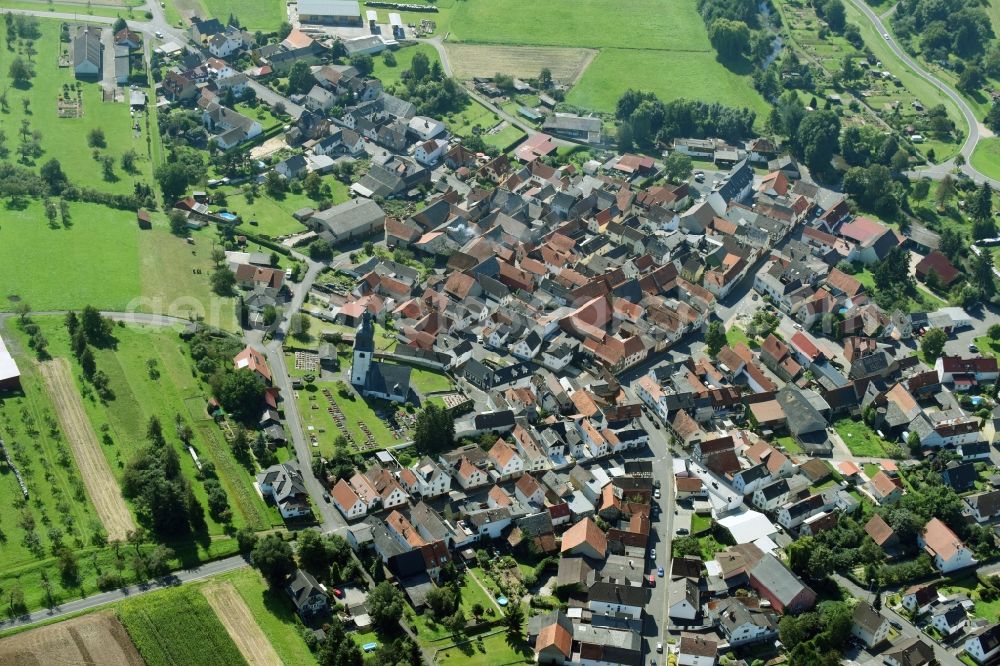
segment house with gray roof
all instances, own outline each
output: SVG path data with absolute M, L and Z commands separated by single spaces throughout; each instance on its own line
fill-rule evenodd
M 264 497 L 272 500 L 277 506 L 283 518 L 287 519 L 312 515 L 312 511 L 310 506 L 308 493 L 305 488 L 303 479 L 300 472 L 289 463 L 280 463 L 272 466 L 256 475 L 256 479 L 259 489 Z
M 103 45 L 101 39 L 101 28 L 97 26 L 78 26 L 72 40 L 72 54 L 74 74 L 77 78 L 97 79 L 101 77 L 103 57 Z
M 379 205 L 371 199 L 357 198 L 315 213 L 306 221 L 306 225 L 322 238 L 333 245 L 349 240 L 371 236 L 384 228 L 386 215 Z
M 285 590 L 295 606 L 296 611 L 303 620 L 309 620 L 319 615 L 323 615 L 329 611 L 329 599 L 318 581 L 312 575 L 305 571 L 297 569 L 294 578 L 286 585 Z

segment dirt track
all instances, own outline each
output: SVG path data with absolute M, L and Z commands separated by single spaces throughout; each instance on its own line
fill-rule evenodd
M 75 386 L 68 361 L 62 357 L 39 364 L 48 392 L 52 400 L 61 425 L 66 434 L 89 497 L 110 539 L 125 540 L 128 531 L 134 529 L 135 524 L 122 496 L 116 479 L 103 453 L 92 425 L 87 416 L 79 394 Z
M 112 612 L 98 612 L 21 633 L 0 641 L 0 666 L 96 665 L 143 666 L 143 661 L 124 628 Z
M 270 666 L 282 663 L 273 647 L 254 618 L 249 608 L 231 583 L 227 582 L 205 586 L 202 592 L 239 650 L 250 666 Z

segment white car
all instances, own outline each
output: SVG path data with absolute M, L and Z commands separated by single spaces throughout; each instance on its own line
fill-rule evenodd
M 884 39 L 888 40 L 890 39 L 890 35 L 887 33 L 883 33 L 883 35 Z
M 159 31 L 158 31 L 154 33 L 156 38 L 161 39 L 163 39 L 163 33 Z
M 657 654 L 658 653 L 662 653 L 663 649 L 663 647 L 662 642 L 657 642 L 656 647 Z
M 661 494 L 659 489 L 656 489 L 654 492 L 654 499 L 660 500 L 659 499 L 661 498 Z

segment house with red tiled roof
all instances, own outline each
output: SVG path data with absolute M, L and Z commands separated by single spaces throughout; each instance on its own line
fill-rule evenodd
M 343 479 L 339 479 L 332 489 L 331 495 L 333 502 L 345 519 L 352 520 L 364 517 L 367 514 L 368 508 L 367 504 L 362 500 L 347 481 Z
M 605 560 L 607 550 L 607 540 L 606 536 L 593 519 L 588 517 L 578 522 L 571 527 L 562 535 L 561 552 L 562 557 L 573 555 L 583 555 L 599 561 Z
M 234 357 L 234 368 L 238 371 L 244 369 L 251 371 L 262 383 L 270 385 L 272 378 L 271 372 L 263 355 L 248 344 L 241 352 Z
M 489 460 L 494 466 L 501 478 L 510 478 L 522 472 L 524 468 L 524 462 L 522 457 L 518 453 L 516 448 L 507 443 L 503 438 L 499 438 L 491 448 L 487 455 Z
M 881 516 L 876 514 L 865 524 L 864 529 L 866 533 L 879 546 L 883 548 L 888 548 L 898 544 L 898 537 L 895 532 Z
M 796 331 L 789 340 L 789 345 L 796 353 L 796 360 L 805 367 L 825 359 L 825 354 L 818 348 L 816 344 L 809 335 L 802 331 Z
M 903 488 L 899 485 L 883 471 L 880 471 L 871 478 L 869 484 L 869 488 L 876 501 L 881 505 L 888 505 L 893 504 L 899 500 L 904 493 Z
M 924 282 L 928 281 L 930 274 L 934 274 L 939 284 L 945 287 L 949 286 L 957 280 L 960 276 L 959 271 L 954 267 L 949 259 L 941 252 L 934 250 L 918 262 L 914 269 L 917 278 Z
M 976 560 L 972 552 L 943 521 L 935 517 L 928 521 L 918 536 L 918 545 L 930 555 L 936 569 L 943 573 L 947 573 L 976 564 Z
M 521 502 L 525 504 L 533 504 L 541 507 L 545 505 L 545 490 L 541 483 L 531 474 L 525 473 L 520 476 L 515 484 L 515 497 Z

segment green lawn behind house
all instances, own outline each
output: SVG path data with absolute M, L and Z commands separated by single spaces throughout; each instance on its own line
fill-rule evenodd
M 834 423 L 834 427 L 853 455 L 861 457 L 882 457 L 886 455 L 881 439 L 861 420 L 855 421 L 849 418 L 842 418 Z

